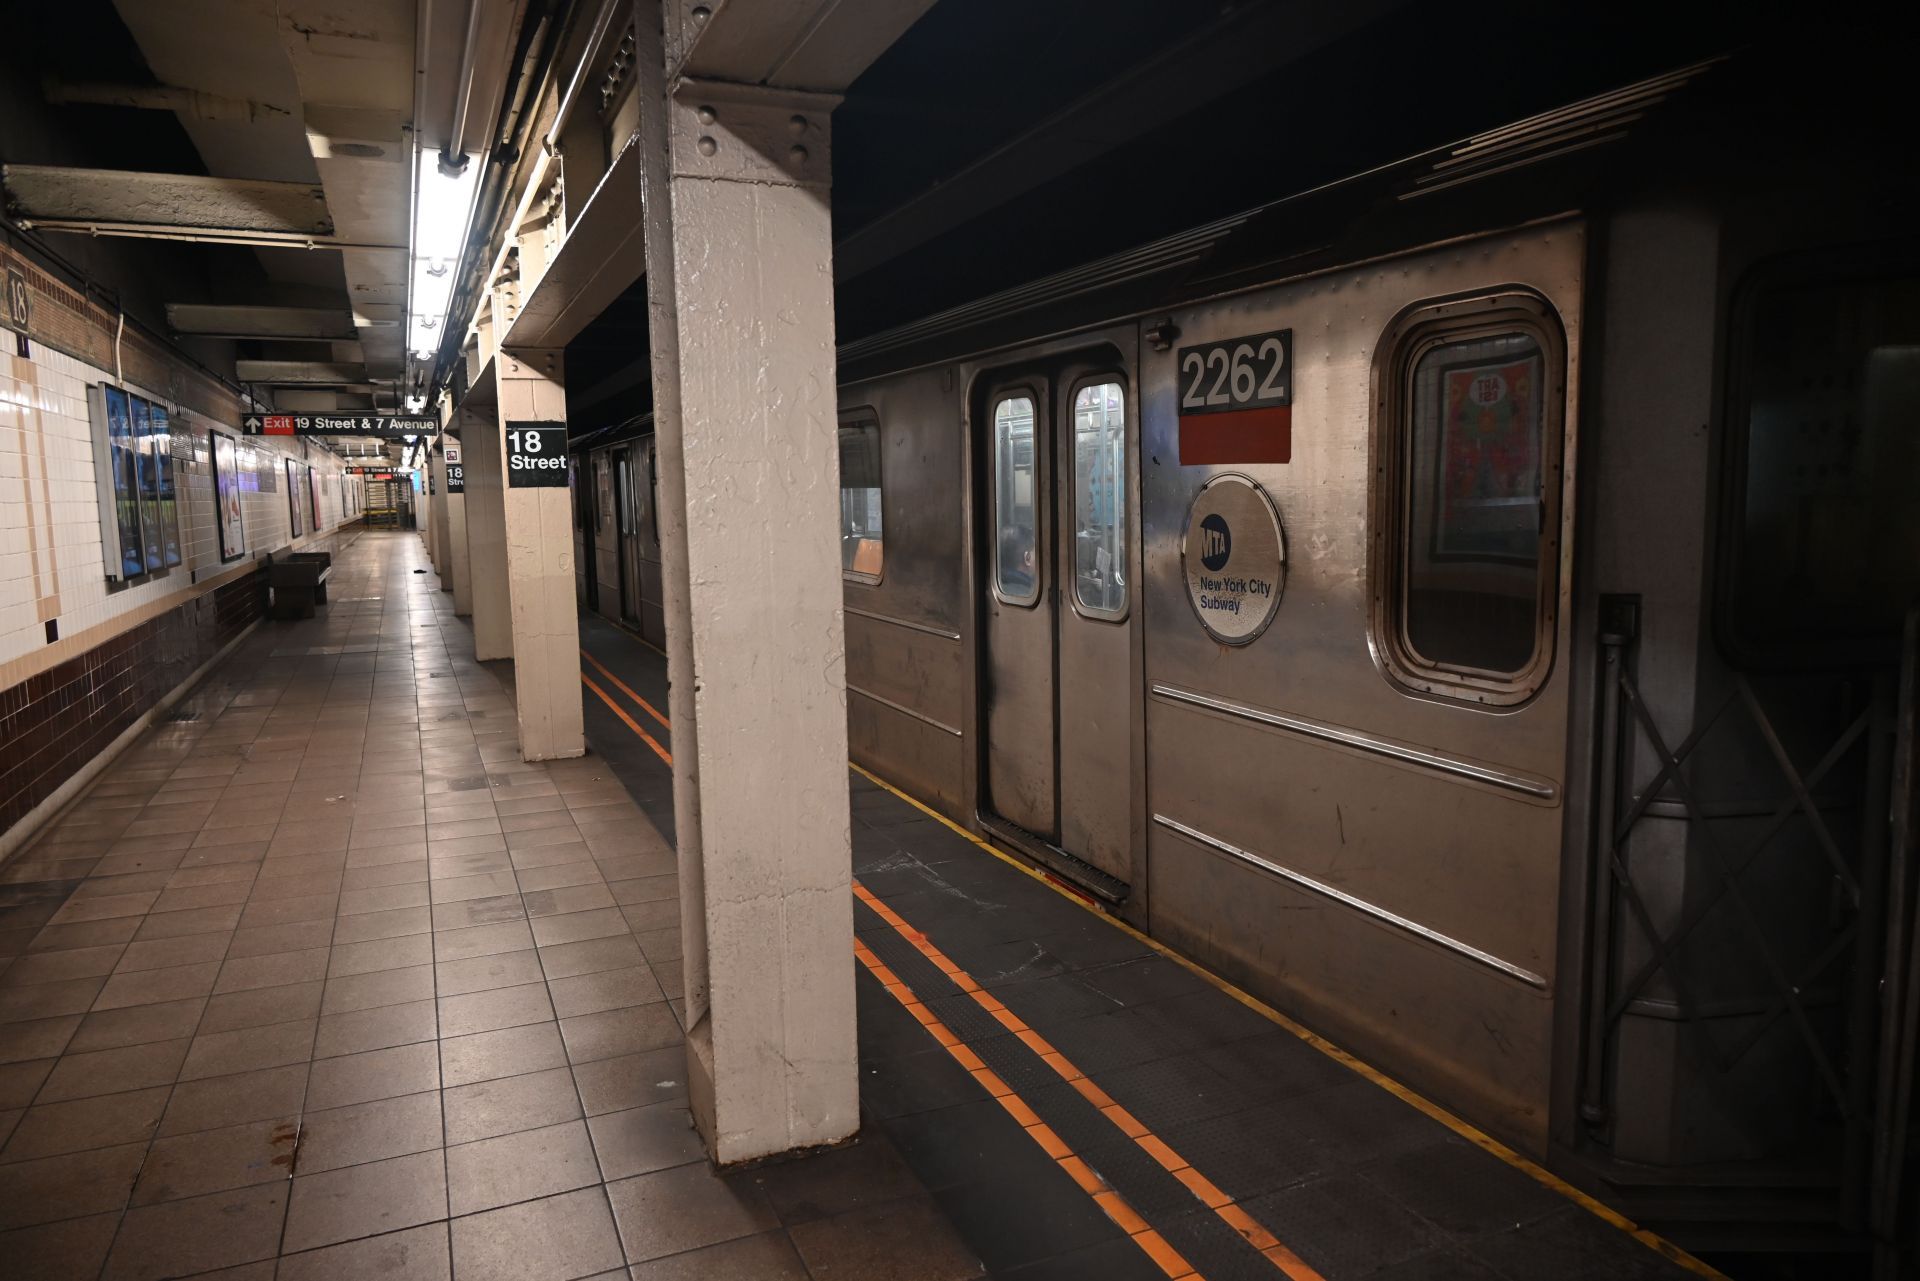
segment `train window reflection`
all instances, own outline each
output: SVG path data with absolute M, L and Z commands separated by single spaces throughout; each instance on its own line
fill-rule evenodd
M 1429 664 L 1497 674 L 1514 674 L 1528 667 L 1536 646 L 1544 517 L 1543 471 L 1544 355 L 1535 337 L 1524 333 L 1505 333 L 1429 345 L 1411 369 L 1405 474 L 1407 513 L 1403 534 L 1402 633 L 1413 657 Z
M 995 522 L 994 561 L 995 583 L 1000 596 L 1015 604 L 1032 604 L 1039 598 L 1037 499 L 1038 482 L 1035 443 L 1035 401 L 1028 395 L 1008 395 L 997 401 L 993 411 Z
M 880 429 L 876 420 L 842 422 L 839 431 L 841 535 L 843 573 L 861 581 L 878 582 L 883 564 L 882 477 L 880 455 Z
M 1127 607 L 1125 446 L 1126 434 L 1124 388 L 1116 381 L 1081 387 L 1074 396 L 1074 507 L 1076 526 L 1074 550 L 1074 589 L 1076 602 L 1086 612 L 1118 618 Z

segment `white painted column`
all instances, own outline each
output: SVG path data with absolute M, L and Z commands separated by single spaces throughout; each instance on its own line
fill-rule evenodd
M 465 512 L 475 654 L 480 662 L 513 657 L 513 632 L 508 578 L 501 466 L 501 439 L 497 417 L 491 407 L 484 410 L 463 412 L 463 460 L 467 488 Z
M 431 564 L 437 572 L 438 556 L 434 533 L 434 511 L 437 501 L 433 477 L 431 448 L 423 451 L 420 468 L 421 474 L 421 484 L 417 499 L 416 521 Z
M 558 448 L 560 485 L 545 487 L 529 484 L 536 472 L 511 466 L 509 436 L 519 424 L 539 422 L 565 423 L 566 411 L 560 351 L 501 351 L 496 360 L 507 574 L 521 755 L 527 761 L 581 756 L 585 752 L 572 529 L 571 492 L 565 484 L 565 444 Z
M 464 488 L 463 441 L 449 439 L 442 467 L 445 501 L 448 558 L 455 616 L 469 617 L 472 612 L 471 572 Z M 455 476 L 462 476 L 462 481 L 456 485 Z
M 828 140 L 831 98 L 685 81 L 666 99 L 659 36 L 643 7 L 638 28 L 649 298 L 685 963 L 691 1108 L 711 1156 L 722 1166 L 841 1140 L 858 1130 L 839 511 Z
M 430 557 L 442 592 L 452 591 L 452 571 L 449 547 L 449 518 L 445 471 L 444 451 L 437 445 L 429 453 L 431 484 L 434 496 L 432 501 Z

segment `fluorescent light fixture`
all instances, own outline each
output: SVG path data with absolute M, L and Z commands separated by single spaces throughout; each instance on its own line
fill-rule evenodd
M 451 301 L 455 275 L 465 242 L 477 180 L 484 166 L 477 156 L 458 173 L 450 176 L 437 163 L 437 151 L 430 148 L 415 151 L 415 210 L 412 230 L 407 339 L 408 351 L 420 359 L 430 359 L 437 350 L 448 323 L 447 311 Z

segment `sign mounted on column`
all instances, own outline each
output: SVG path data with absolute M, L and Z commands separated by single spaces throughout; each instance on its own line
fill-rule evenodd
M 444 455 L 447 493 L 451 495 L 464 494 L 464 476 L 461 450 L 459 446 L 450 445 L 445 448 Z
M 540 487 L 566 487 L 568 483 L 567 428 L 565 422 L 509 420 L 505 425 L 506 463 L 506 483 L 509 488 Z

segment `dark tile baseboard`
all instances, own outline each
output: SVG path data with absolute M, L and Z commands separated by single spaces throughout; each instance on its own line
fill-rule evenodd
M 92 649 L 0 692 L 0 833 L 12 828 L 247 627 L 266 615 L 266 573 L 254 572 L 218 587 L 115 636 Z

